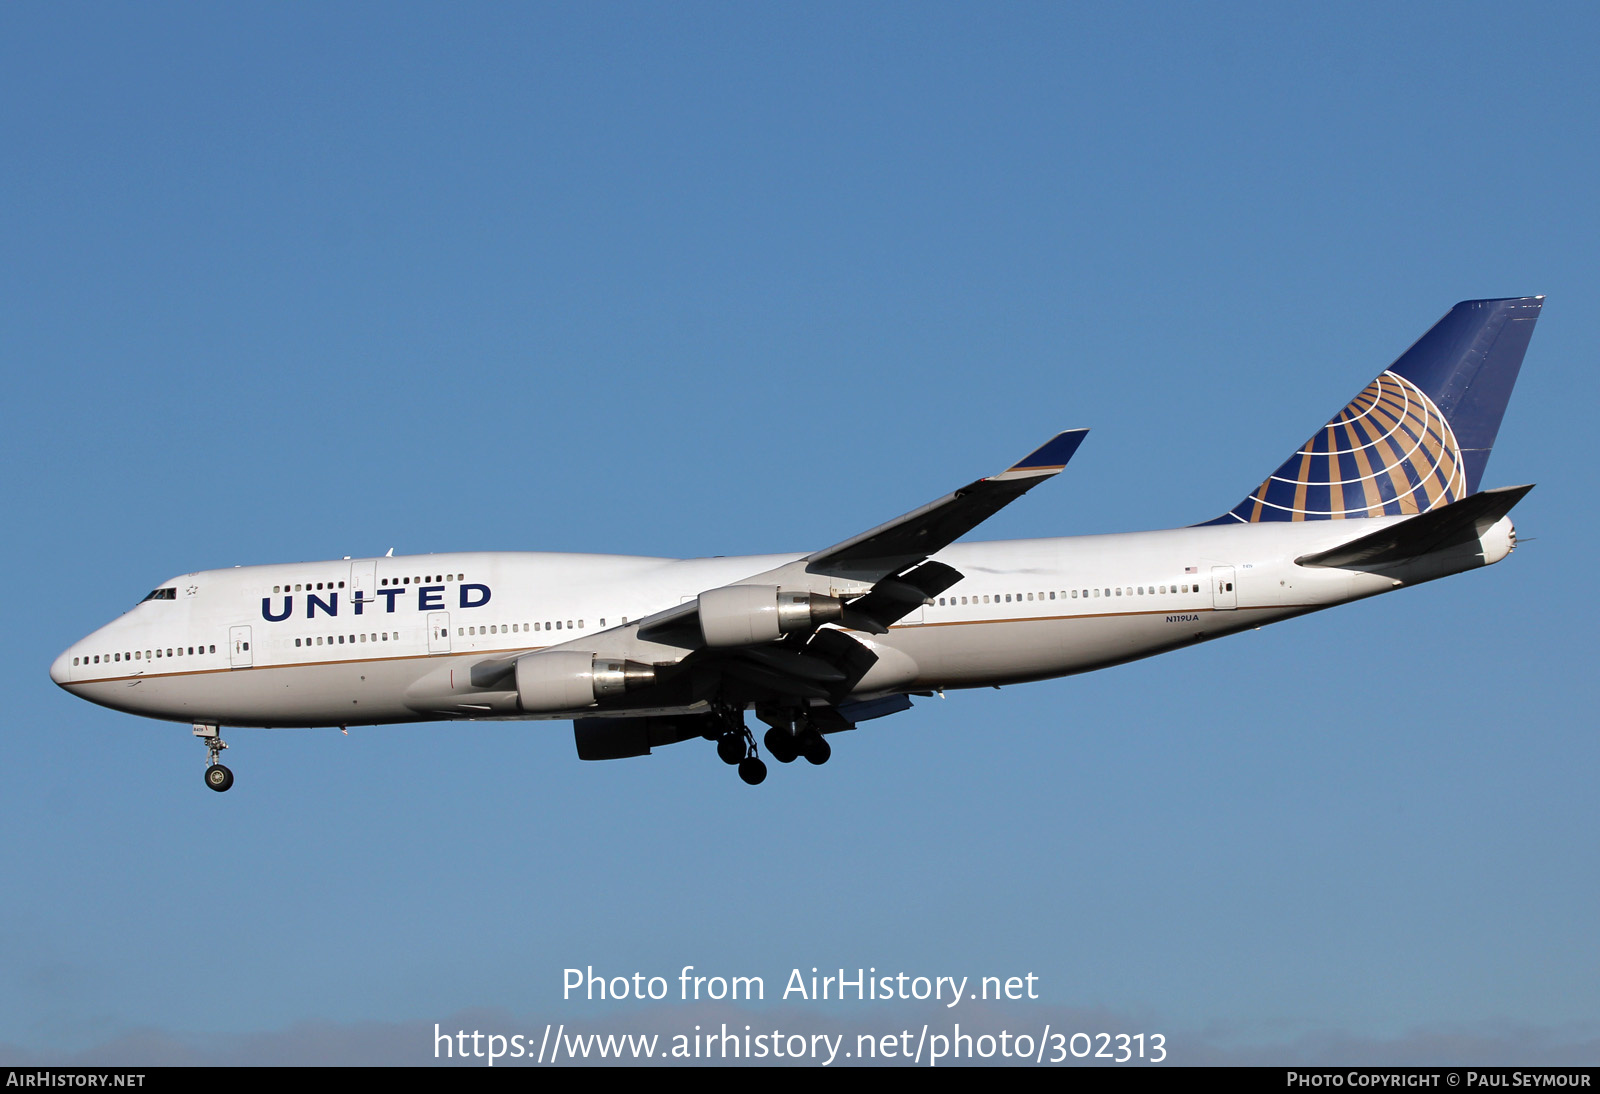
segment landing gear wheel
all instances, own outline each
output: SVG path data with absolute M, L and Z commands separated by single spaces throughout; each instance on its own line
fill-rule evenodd
M 232 772 L 219 762 L 220 753 L 229 747 L 220 737 L 220 727 L 214 724 L 204 723 L 193 723 L 193 735 L 200 739 L 207 749 L 208 765 L 204 773 L 204 779 L 207 786 L 214 791 L 223 792 L 229 789 L 234 781 Z
M 751 756 L 739 762 L 738 767 L 740 778 L 749 785 L 759 785 L 767 777 L 767 768 L 764 762 L 757 757 Z
M 803 742 L 803 754 L 809 763 L 815 765 L 821 765 L 826 763 L 831 756 L 831 747 L 821 733 L 811 735 L 810 740 Z
M 780 762 L 787 764 L 797 759 L 799 754 L 794 745 L 794 737 L 786 730 L 779 728 L 772 728 L 763 736 L 764 744 L 770 754 Z
M 717 744 L 717 751 L 719 758 L 729 765 L 739 765 L 745 758 L 747 754 L 746 741 L 743 735 L 731 732 L 727 732 L 718 737 Z

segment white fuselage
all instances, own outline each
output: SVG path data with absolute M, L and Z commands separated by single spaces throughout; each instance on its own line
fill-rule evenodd
M 186 574 L 164 583 L 161 592 L 67 649 L 52 666 L 52 678 L 76 695 L 118 710 L 182 722 L 252 726 L 318 726 L 392 723 L 456 716 L 417 700 L 419 687 L 460 687 L 475 663 L 560 645 L 655 663 L 685 652 L 642 641 L 630 623 L 716 588 L 794 561 L 799 555 L 677 560 L 623 556 L 509 552 L 446 554 L 246 567 Z M 1402 518 L 1196 527 L 1144 533 L 955 544 L 933 556 L 961 572 L 965 578 L 880 636 L 855 635 L 881 654 L 880 666 L 857 686 L 856 696 L 1016 683 L 1089 671 L 1497 561 L 1511 550 L 1511 522 L 1503 519 L 1474 546 L 1378 572 L 1299 566 L 1295 558 L 1340 544 Z M 530 716 L 501 708 L 479 716 Z M 583 717 L 581 709 L 537 717 Z

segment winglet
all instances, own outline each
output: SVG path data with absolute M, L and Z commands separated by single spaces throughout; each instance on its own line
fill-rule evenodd
M 991 477 L 990 481 L 1003 480 L 1009 478 L 1057 473 L 1064 469 L 1086 436 L 1089 429 L 1076 429 L 1061 432 L 1001 474 Z

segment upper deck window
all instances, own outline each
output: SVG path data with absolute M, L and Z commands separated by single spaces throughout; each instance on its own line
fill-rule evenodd
M 154 590 L 144 598 L 145 601 L 158 600 L 176 600 L 176 591 L 175 587 L 167 587 Z

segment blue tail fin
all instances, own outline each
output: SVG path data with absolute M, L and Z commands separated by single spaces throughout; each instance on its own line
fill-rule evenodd
M 1418 514 L 1476 493 L 1544 297 L 1468 301 L 1458 304 L 1253 492 L 1228 513 L 1208 523 L 1320 520 Z

